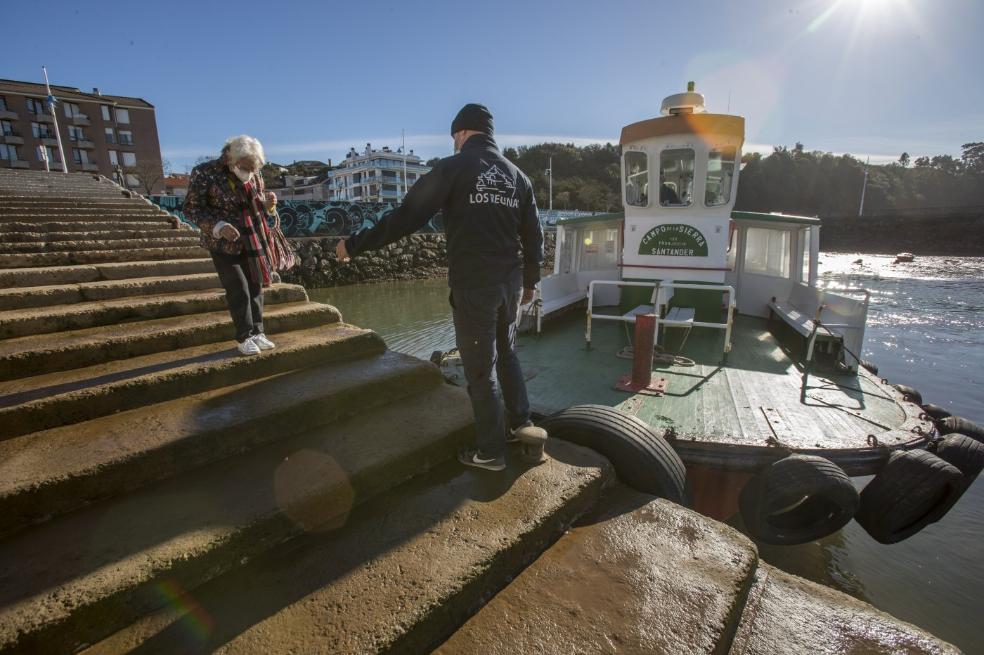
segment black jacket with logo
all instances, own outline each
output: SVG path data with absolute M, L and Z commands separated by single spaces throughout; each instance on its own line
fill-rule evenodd
M 386 215 L 374 226 L 350 237 L 346 243 L 349 254 L 354 255 L 382 247 L 416 231 L 426 224 L 438 210 L 442 211 L 446 235 L 449 266 L 449 286 L 457 288 L 476 288 L 505 282 L 522 267 L 524 288 L 533 288 L 540 279 L 540 266 L 543 260 L 543 236 L 531 183 L 524 173 L 502 155 L 491 137 L 481 134 L 470 137 L 456 155 L 443 159 L 412 186 L 401 205 Z

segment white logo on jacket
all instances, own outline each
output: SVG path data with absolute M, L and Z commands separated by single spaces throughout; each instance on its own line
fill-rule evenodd
M 512 178 L 497 165 L 493 163 L 476 179 L 475 193 L 469 195 L 469 204 L 497 204 L 512 208 L 518 208 L 519 202 L 516 196 L 516 186 Z

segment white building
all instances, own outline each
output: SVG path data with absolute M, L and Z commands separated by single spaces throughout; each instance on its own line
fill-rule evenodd
M 384 147 L 380 150 L 372 149 L 371 144 L 367 143 L 364 151 L 360 154 L 353 147 L 339 166 L 330 171 L 328 183 L 330 200 L 340 200 L 364 202 L 400 202 L 408 189 L 424 174 L 431 170 L 410 149 L 406 154 Z M 406 173 L 406 184 L 404 180 L 404 169 Z

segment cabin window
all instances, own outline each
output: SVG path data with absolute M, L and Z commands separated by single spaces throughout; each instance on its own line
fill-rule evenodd
M 800 231 L 800 242 L 802 251 L 801 262 L 801 281 L 805 284 L 809 284 L 810 277 L 811 243 L 811 232 L 810 228 L 805 228 Z
M 779 277 L 789 277 L 790 249 L 791 233 L 788 231 L 749 227 L 746 232 L 745 245 L 744 272 L 749 273 Z
M 680 149 L 669 149 L 662 151 L 660 158 L 660 205 L 664 207 L 683 207 L 692 205 L 693 180 L 695 159 L 694 149 L 686 148 Z
M 705 205 L 709 207 L 729 204 L 730 200 L 737 150 L 734 146 L 712 149 L 709 153 L 705 189 Z
M 578 270 L 586 271 L 593 270 L 606 270 L 616 268 L 618 254 L 617 250 L 618 229 L 604 228 L 584 229 L 577 231 L 581 241 L 581 250 Z
M 630 151 L 625 153 L 624 163 L 625 179 L 625 196 L 627 205 L 645 207 L 649 205 L 649 182 L 648 157 L 645 152 Z

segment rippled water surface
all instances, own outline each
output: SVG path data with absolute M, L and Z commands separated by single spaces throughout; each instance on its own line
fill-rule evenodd
M 878 364 L 882 377 L 919 388 L 925 400 L 939 405 L 984 425 L 984 258 L 920 257 L 908 264 L 893 264 L 893 257 L 867 255 L 822 253 L 820 269 L 825 287 L 864 287 L 872 292 L 864 356 Z M 984 597 L 984 483 L 980 478 L 943 520 L 902 543 L 886 547 L 872 540 L 856 522 L 826 539 L 802 546 L 779 548 L 760 545 L 762 558 L 786 570 L 855 595 L 896 616 L 924 628 L 962 648 L 967 653 L 984 653 L 984 623 L 979 618 Z M 427 358 L 433 350 L 450 348 L 454 343 L 445 280 L 433 280 L 352 286 L 312 291 L 313 298 L 337 305 L 348 322 L 379 331 L 392 349 Z

